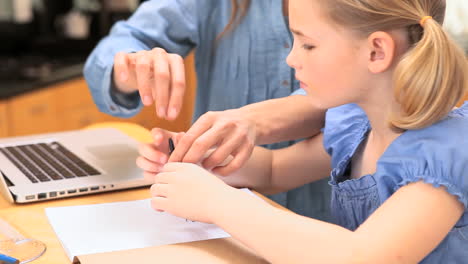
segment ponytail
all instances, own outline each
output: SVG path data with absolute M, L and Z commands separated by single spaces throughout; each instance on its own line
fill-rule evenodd
M 466 93 L 468 88 L 468 65 L 463 50 L 453 42 L 438 22 L 432 19 L 427 19 L 423 25 L 422 37 L 404 57 L 399 63 L 396 69 L 394 77 L 396 101 L 400 104 L 401 109 L 391 117 L 390 123 L 394 126 L 403 129 L 419 129 L 430 125 L 446 116 Z M 410 38 L 416 38 L 419 36 L 410 36 Z

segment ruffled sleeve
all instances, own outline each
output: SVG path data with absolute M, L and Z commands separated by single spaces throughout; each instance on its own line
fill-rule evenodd
M 347 155 L 351 155 L 352 152 L 362 140 L 369 128 L 369 123 L 366 114 L 360 107 L 355 104 L 349 104 L 330 109 L 326 112 L 325 126 L 323 130 L 324 140 L 324 147 L 332 159 L 332 167 L 336 168 L 338 164 L 337 163 L 342 160 Z
M 383 196 L 387 197 L 403 186 L 413 182 L 422 181 L 431 184 L 436 187 L 444 186 L 449 193 L 457 197 L 464 205 L 468 210 L 468 103 L 462 107 L 451 112 L 447 118 L 427 128 L 417 130 L 407 131 L 398 138 L 393 143 L 386 152 L 379 164 L 377 170 L 381 172 L 380 182 L 388 187 Z

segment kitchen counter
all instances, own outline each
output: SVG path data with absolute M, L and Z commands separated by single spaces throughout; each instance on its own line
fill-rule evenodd
M 31 91 L 37 90 L 59 82 L 65 81 L 71 79 L 82 76 L 82 71 L 85 63 L 80 63 L 62 67 L 53 71 L 53 73 L 45 77 L 34 80 L 17 80 L 13 81 L 9 80 L 5 81 L 0 80 L 0 100 L 2 100 Z

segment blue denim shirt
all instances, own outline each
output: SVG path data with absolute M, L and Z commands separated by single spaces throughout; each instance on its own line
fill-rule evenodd
M 292 45 L 292 38 L 282 14 L 282 0 L 252 0 L 248 14 L 235 29 L 216 43 L 216 37 L 222 32 L 230 17 L 231 8 L 229 0 L 154 0 L 143 3 L 129 20 L 116 23 L 109 36 L 102 40 L 87 60 L 84 72 L 95 101 L 101 111 L 117 116 L 128 117 L 137 113 L 142 106 L 140 102 L 137 108 L 129 109 L 114 103 L 110 97 L 111 75 L 114 55 L 119 51 L 132 52 L 162 47 L 169 52 L 184 56 L 194 49 L 196 53 L 197 93 L 194 120 L 206 112 L 242 107 L 247 104 L 290 95 L 298 86 L 292 69 L 284 62 Z
M 456 224 L 443 240 L 421 263 L 429 264 L 448 263 L 468 263 L 468 174 L 467 170 L 468 156 L 468 103 L 462 107 L 453 111 L 444 119 L 426 128 L 406 131 L 396 139 L 392 143 L 378 160 L 376 173 L 363 176 L 357 179 L 349 179 L 348 169 L 352 158 L 358 147 L 367 137 L 370 126 L 368 119 L 362 109 L 355 105 L 347 105 L 331 109 L 327 113 L 324 134 L 324 146 L 332 158 L 332 170 L 330 183 L 332 187 L 331 211 L 338 224 L 351 230 L 355 230 L 379 207 L 394 193 L 401 187 L 413 182 L 423 181 L 437 187 L 444 186 L 448 192 L 456 197 L 464 205 L 465 211 Z
M 248 12 L 241 22 L 233 31 L 216 42 L 216 37 L 223 31 L 229 20 L 231 12 L 230 0 L 152 0 L 143 3 L 128 21 L 117 22 L 112 29 L 110 35 L 102 40 L 89 57 L 85 65 L 84 74 L 95 102 L 101 111 L 115 116 L 128 117 L 138 113 L 142 106 L 141 102 L 135 102 L 135 108 L 122 106 L 111 99 L 111 78 L 114 56 L 118 51 L 133 52 L 161 47 L 171 53 L 175 53 L 184 56 L 194 49 L 197 77 L 197 91 L 195 107 L 194 120 L 207 111 L 217 111 L 241 107 L 245 105 L 270 99 L 288 96 L 300 86 L 294 78 L 294 71 L 284 62 L 292 46 L 292 37 L 288 29 L 287 22 L 283 15 L 282 0 L 252 0 Z M 276 201 L 301 214 L 327 220 L 328 216 L 329 186 L 323 181 L 272 197 Z M 286 147 L 289 142 L 267 146 L 271 148 Z

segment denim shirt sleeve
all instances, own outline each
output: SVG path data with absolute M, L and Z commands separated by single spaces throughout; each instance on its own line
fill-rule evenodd
M 199 42 L 199 31 L 200 19 L 209 16 L 198 12 L 210 12 L 208 2 L 197 0 L 153 0 L 143 3 L 127 21 L 120 21 L 113 26 L 109 35 L 100 42 L 87 59 L 84 70 L 84 75 L 94 100 L 100 111 L 119 117 L 130 117 L 139 112 L 142 107 L 139 96 L 129 98 L 138 102 L 119 103 L 114 101 L 115 95 L 112 94 L 112 84 L 113 60 L 116 53 L 121 51 L 126 53 L 152 49 L 159 46 L 171 53 L 176 53 L 182 56 L 187 55 Z

